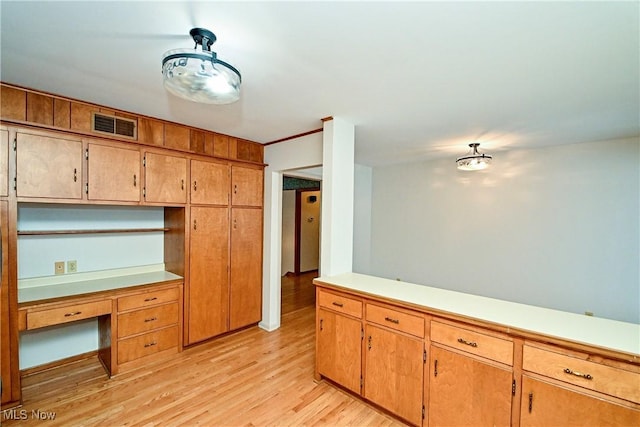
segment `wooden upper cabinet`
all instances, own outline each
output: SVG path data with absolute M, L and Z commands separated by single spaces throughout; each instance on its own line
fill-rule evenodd
M 539 426 L 590 426 L 594 427 L 619 426 L 640 426 L 640 410 L 632 408 L 622 404 L 606 400 L 599 396 L 586 394 L 560 385 L 532 378 L 527 375 L 523 375 L 520 415 L 520 427 Z
M 70 109 L 70 129 L 85 132 L 91 132 L 92 128 L 92 113 L 99 112 L 99 107 L 81 103 L 75 102 L 71 102 Z
M 262 209 L 234 208 L 231 215 L 231 270 L 230 311 L 230 330 L 259 322 L 261 318 L 262 298 Z
M 204 204 L 227 205 L 229 202 L 229 166 L 226 164 L 195 160 L 191 160 L 191 187 L 190 192 L 192 204 Z
M 141 159 L 140 152 L 137 147 L 125 148 L 88 143 L 88 166 L 87 170 L 88 182 L 88 188 L 87 199 L 92 200 L 119 201 L 129 201 L 136 202 L 140 201 L 141 177 Z
M 142 117 L 138 119 L 138 142 L 145 144 L 161 146 L 164 144 L 164 124 L 157 120 Z
M 317 352 L 316 359 L 318 373 L 342 385 L 355 393 L 360 394 L 361 356 L 361 332 L 362 328 L 361 321 L 320 307 L 318 312 L 317 325 L 317 346 L 323 351 Z
M 429 426 L 453 425 L 506 426 L 511 425 L 511 407 L 513 374 L 511 369 L 453 352 L 436 346 L 431 346 L 431 355 L 430 384 L 428 419 Z
M 165 147 L 174 149 L 183 150 L 190 150 L 190 129 L 186 127 L 169 123 L 165 123 L 164 128 L 164 143 Z
M 145 201 L 154 203 L 185 204 L 187 199 L 187 188 L 189 184 L 187 180 L 187 159 L 183 157 L 179 157 L 162 154 L 146 152 L 145 157 L 146 166 L 145 169 L 145 190 L 146 192 Z
M 82 142 L 78 140 L 22 133 L 18 133 L 16 146 L 17 190 L 17 197 L 24 197 L 74 199 L 82 199 L 82 171 L 83 157 Z
M 234 165 L 232 167 L 232 204 L 235 206 L 252 206 L 261 207 L 263 203 L 263 177 L 264 173 L 262 168 L 252 168 Z
M 9 152 L 9 138 L 7 130 L 0 130 L 0 196 L 8 196 L 8 184 L 9 180 L 8 171 L 9 162 L 8 158 Z
M 31 92 L 27 92 L 27 121 L 50 126 L 54 125 L 54 107 L 53 98 L 49 96 Z
M 424 369 L 423 360 L 424 340 L 411 337 L 376 326 L 367 324 L 365 328 L 365 351 L 364 386 L 364 396 L 373 402 L 391 411 L 400 417 L 416 425 L 422 425 L 423 377 Z
M 25 91 L 21 89 L 9 87 L 4 85 L 0 85 L 0 114 L 3 119 L 26 121 L 26 102 L 27 96 Z

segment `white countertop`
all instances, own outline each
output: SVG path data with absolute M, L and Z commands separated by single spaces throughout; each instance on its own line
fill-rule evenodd
M 418 305 L 436 310 L 489 322 L 521 330 L 635 355 L 640 355 L 640 325 L 522 304 L 420 285 L 354 273 L 347 273 L 329 277 L 318 277 L 317 281 L 366 294 Z
M 18 303 L 24 303 L 93 293 L 174 280 L 182 280 L 181 276 L 163 270 L 138 272 L 130 271 L 120 275 L 108 274 L 88 277 L 82 280 L 76 280 L 65 282 L 59 280 L 43 280 L 39 278 L 38 283 L 29 283 L 28 279 L 18 283 Z

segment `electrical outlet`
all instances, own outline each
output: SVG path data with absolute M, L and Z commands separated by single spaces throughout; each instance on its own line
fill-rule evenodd
M 585 315 L 588 316 L 592 316 L 590 317 L 594 316 L 593 312 L 587 311 L 585 311 Z
M 54 269 L 55 275 L 61 275 L 65 273 L 65 265 L 64 261 L 54 262 Z
M 76 273 L 77 271 L 77 261 L 75 260 L 71 260 L 67 261 L 67 272 L 70 273 Z

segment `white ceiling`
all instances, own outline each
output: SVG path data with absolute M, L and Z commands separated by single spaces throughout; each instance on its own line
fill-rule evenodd
M 323 116 L 340 117 L 356 125 L 356 162 L 375 165 L 446 156 L 453 158 L 466 152 L 468 142 L 481 141 L 481 150 L 494 155 L 501 150 L 629 137 L 640 135 L 639 2 L 197 2 L 1 2 L 1 76 L 2 81 L 211 130 L 264 143 L 320 128 Z M 212 46 L 218 57 L 240 69 L 243 79 L 241 101 L 227 106 L 199 105 L 173 97 L 162 88 L 161 57 L 166 50 L 194 46 L 188 31 L 197 26 L 213 30 L 219 40 Z

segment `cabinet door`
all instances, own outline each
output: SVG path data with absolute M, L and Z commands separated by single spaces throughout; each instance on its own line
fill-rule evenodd
M 9 147 L 9 142 L 8 131 L 4 130 L 0 130 L 0 196 L 8 196 L 8 169 L 9 163 L 8 159 Z
M 542 381 L 523 375 L 521 407 L 521 427 L 536 426 L 591 426 L 595 427 L 618 426 L 640 426 L 640 410 L 626 407 L 613 402 L 591 396 Z
M 361 355 L 361 321 L 320 308 L 317 321 L 318 352 L 316 352 L 318 372 L 322 375 L 360 395 Z
M 140 201 L 140 174 L 141 166 L 139 150 L 107 146 L 89 143 L 88 148 L 89 152 L 88 161 L 88 200 Z
M 485 363 L 472 358 L 437 347 L 431 346 L 431 372 L 428 415 L 429 426 L 453 425 L 478 426 L 509 426 L 511 422 L 511 407 L 513 374 L 510 370 Z
M 227 205 L 229 202 L 229 165 L 195 160 L 191 160 L 191 190 L 190 192 L 192 204 L 204 204 Z
M 228 331 L 229 301 L 229 286 L 228 271 L 229 249 L 229 219 L 228 208 L 214 207 L 192 207 L 190 222 L 190 274 L 188 294 L 188 337 L 189 343 L 194 343 Z
M 263 170 L 233 165 L 232 168 L 232 204 L 235 206 L 262 206 L 263 196 Z
M 233 329 L 259 322 L 261 318 L 262 298 L 262 209 L 245 209 L 233 208 L 232 213 L 231 236 L 231 288 L 230 311 L 230 328 Z
M 19 133 L 17 137 L 16 159 L 17 163 L 17 197 L 57 198 L 66 199 L 82 199 L 82 167 L 83 157 L 81 141 Z
M 422 422 L 423 380 L 423 357 L 424 345 L 422 340 L 413 338 L 368 324 L 365 331 L 365 367 L 364 396 L 368 399 L 412 423 L 419 426 Z
M 148 202 L 167 203 L 171 204 L 175 203 L 182 204 L 186 203 L 187 171 L 187 162 L 186 158 L 172 156 L 154 153 L 145 153 L 146 166 L 145 175 L 145 187 L 146 193 L 145 200 Z

